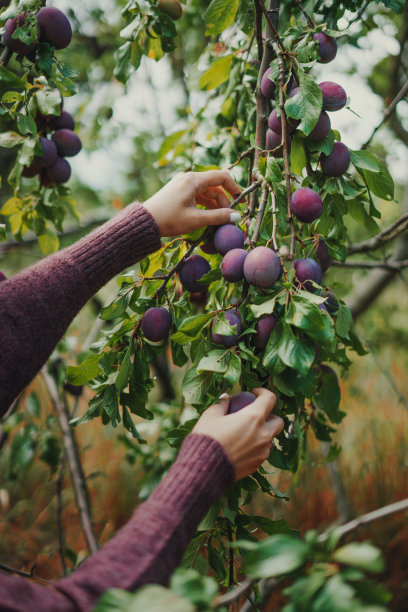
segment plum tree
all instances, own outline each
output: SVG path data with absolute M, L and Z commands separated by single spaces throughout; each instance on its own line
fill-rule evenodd
M 326 242 L 321 238 L 320 238 L 318 242 L 315 246 L 316 256 L 319 261 L 322 271 L 325 272 L 330 266 L 331 260 Z
M 244 276 L 248 283 L 259 288 L 271 288 L 279 279 L 283 272 L 280 259 L 274 251 L 264 246 L 259 246 L 249 252 L 244 262 Z
M 193 293 L 202 292 L 204 287 L 198 282 L 205 274 L 209 272 L 211 268 L 209 262 L 203 257 L 199 255 L 192 255 L 183 262 L 179 273 L 180 281 L 184 288 Z
M 176 0 L 159 0 L 157 7 L 160 11 L 164 13 L 170 17 L 174 20 L 177 20 L 181 18 L 183 10 L 181 4 Z
M 56 117 L 52 116 L 49 122 L 49 127 L 53 130 L 67 129 L 73 131 L 75 126 L 74 120 L 71 114 L 63 110 L 60 116 Z
M 30 17 L 29 14 L 23 12 L 11 19 L 7 20 L 3 36 L 3 43 L 12 51 L 20 55 L 25 56 L 33 50 L 37 44 L 37 40 L 34 40 L 28 44 L 16 38 L 12 37 L 18 27 L 22 27 Z M 30 36 L 28 32 L 26 36 Z
M 152 307 L 147 310 L 143 316 L 141 326 L 144 336 L 149 340 L 153 342 L 158 342 L 164 340 L 168 336 L 171 326 L 172 320 L 169 311 L 164 307 Z
M 200 248 L 204 253 L 209 254 L 215 254 L 218 252 L 213 241 L 209 241 L 205 243 L 204 242 L 201 246 L 200 244 Z
M 77 155 L 82 148 L 82 144 L 80 139 L 72 130 L 66 129 L 59 129 L 52 134 L 52 139 L 54 142 L 56 144 L 59 156 L 63 157 L 67 156 L 69 157 Z
M 335 57 L 337 53 L 337 44 L 336 39 L 330 36 L 323 32 L 320 32 L 313 34 L 312 38 L 317 41 L 318 45 L 318 51 L 320 58 L 317 62 L 326 64 L 332 61 Z
M 276 133 L 269 128 L 266 133 L 266 149 L 273 151 L 272 155 L 275 157 L 283 157 L 283 148 L 281 145 L 282 139 L 282 135 Z M 288 153 L 290 153 L 291 147 L 291 136 L 287 133 L 286 138 Z
M 311 281 L 313 281 L 320 285 L 322 280 L 322 271 L 318 263 L 314 259 L 310 258 L 303 258 L 295 261 L 294 266 L 297 279 L 304 289 L 311 292 L 315 292 L 315 288 Z
M 71 167 L 68 161 L 61 157 L 57 157 L 56 161 L 50 166 L 46 170 L 46 176 L 51 183 L 61 184 L 67 182 L 71 175 Z M 46 185 L 47 181 L 41 183 Z
M 261 89 L 262 93 L 265 97 L 266 98 L 270 99 L 274 97 L 276 88 L 275 84 L 269 77 L 272 71 L 272 68 L 268 68 L 265 72 L 262 78 L 261 83 Z
M 256 334 L 254 334 L 252 339 L 254 346 L 258 349 L 263 350 L 266 348 L 269 338 L 275 327 L 277 320 L 273 314 L 269 314 L 262 317 L 256 322 L 255 328 Z
M 58 50 L 66 48 L 70 44 L 72 37 L 72 29 L 69 21 L 65 14 L 59 9 L 52 7 L 44 7 L 37 13 L 37 17 L 40 34 L 40 41 L 48 43 L 53 46 Z
M 229 251 L 236 248 L 242 249 L 244 245 L 244 235 L 242 231 L 236 226 L 232 224 L 226 224 L 217 228 L 214 234 L 214 244 L 216 249 L 218 253 L 225 255 Z
M 319 141 L 324 139 L 329 134 L 331 127 L 331 123 L 330 119 L 328 115 L 325 111 L 322 111 L 318 120 L 315 126 L 311 132 L 308 136 L 308 139 L 312 141 Z
M 295 217 L 301 221 L 308 223 L 313 222 L 321 216 L 323 209 L 323 204 L 319 194 L 312 189 L 307 187 L 303 187 L 293 192 L 290 203 L 291 210 Z
M 329 111 L 335 111 L 339 110 L 344 107 L 347 101 L 347 95 L 343 87 L 338 84 L 334 82 L 328 81 L 319 84 L 323 97 L 323 109 Z
M 281 119 L 277 114 L 276 108 L 270 114 L 268 120 L 268 128 L 277 134 L 282 134 L 282 123 Z M 287 123 L 288 131 L 290 134 L 294 132 L 299 124 L 300 124 L 300 120 L 297 120 L 287 117 Z
M 231 397 L 228 410 L 228 414 L 232 414 L 237 412 L 252 403 L 256 400 L 256 396 L 250 392 L 242 391 L 237 394 Z
M 232 282 L 237 282 L 243 279 L 244 275 L 244 263 L 248 253 L 245 249 L 236 248 L 238 249 L 233 249 L 227 252 L 222 261 L 221 266 L 221 274 L 227 281 Z
M 331 177 L 338 177 L 343 175 L 348 169 L 350 162 L 350 152 L 347 146 L 340 142 L 335 142 L 331 153 L 327 157 L 323 152 L 320 157 L 320 163 L 324 175 Z
M 211 325 L 211 338 L 214 344 L 222 346 L 226 348 L 230 348 L 234 346 L 238 343 L 238 339 L 242 331 L 242 324 L 240 316 L 238 310 L 235 310 L 235 312 L 227 311 L 225 313 L 225 318 L 231 327 L 236 326 L 236 333 L 231 335 L 227 335 L 214 332 L 212 328 L 216 320 L 216 317 L 214 317 Z

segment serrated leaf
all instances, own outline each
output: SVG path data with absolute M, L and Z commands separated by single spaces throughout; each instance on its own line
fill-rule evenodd
M 282 362 L 305 375 L 313 364 L 316 357 L 316 348 L 313 343 L 313 342 L 296 338 L 288 325 L 285 325 L 283 331 L 282 337 L 278 347 L 278 355 Z
M 301 175 L 303 170 L 305 167 L 307 162 L 307 158 L 305 148 L 305 140 L 301 133 L 297 131 L 292 139 L 291 143 L 290 160 L 290 166 L 294 174 Z
M 209 36 L 215 36 L 221 33 L 234 22 L 239 4 L 239 0 L 213 0 L 208 7 L 205 13 L 205 23 L 207 24 L 207 28 L 205 34 Z
M 90 354 L 79 366 L 67 366 L 67 377 L 70 382 L 75 385 L 81 385 L 91 380 L 103 372 L 102 371 L 98 362 L 102 355 L 94 354 Z
M 24 81 L 4 66 L 0 64 L 0 84 L 6 86 L 7 88 L 11 86 L 24 88 Z
M 323 100 L 322 93 L 318 85 L 313 78 L 313 77 L 303 71 L 299 71 L 300 90 L 295 96 L 288 98 L 285 104 L 285 111 L 288 116 L 297 119 L 301 119 L 301 123 L 298 127 L 307 137 L 315 126 L 320 116 Z
M 371 192 L 375 194 L 378 197 L 390 201 L 394 199 L 394 182 L 392 177 L 387 168 L 383 163 L 379 163 L 380 171 L 378 172 L 374 172 L 367 170 L 363 170 L 363 175 Z
M 364 170 L 368 170 L 374 172 L 380 172 L 380 167 L 378 162 L 374 155 L 367 151 L 356 151 L 350 150 L 350 157 L 352 162 L 355 166 Z
M 115 382 L 116 390 L 121 391 L 127 386 L 132 364 L 131 365 L 132 344 L 129 344 L 129 346 L 121 365 L 118 375 Z

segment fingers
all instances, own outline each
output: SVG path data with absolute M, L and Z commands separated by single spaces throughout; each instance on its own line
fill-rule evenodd
M 210 170 L 210 171 L 194 173 L 198 182 L 198 192 L 202 192 L 211 187 L 216 187 L 221 186 L 234 197 L 237 197 L 242 191 L 238 184 L 233 180 L 231 176 L 227 171 L 215 170 Z
M 272 392 L 266 389 L 262 388 L 256 388 L 251 391 L 256 395 L 257 399 L 250 405 L 259 412 L 260 412 L 266 420 L 274 408 L 276 403 L 276 395 Z
M 221 225 L 229 223 L 235 223 L 240 220 L 241 216 L 240 214 L 228 208 L 217 208 L 212 210 L 202 210 L 196 209 L 195 213 L 196 217 L 197 227 L 200 227 L 206 225 Z
M 212 187 L 207 189 L 201 193 L 197 196 L 197 200 L 202 196 L 206 199 L 214 200 L 219 207 L 230 207 L 230 201 L 221 187 Z
M 225 397 L 227 398 L 220 399 L 217 403 L 210 406 L 209 406 L 203 414 L 207 415 L 208 416 L 222 416 L 226 415 L 229 407 L 229 403 L 230 403 L 229 397 Z
M 268 435 L 271 439 L 279 435 L 280 434 L 284 427 L 284 422 L 282 418 L 278 416 L 274 415 L 272 415 L 265 423 L 265 427 L 269 428 L 268 429 Z

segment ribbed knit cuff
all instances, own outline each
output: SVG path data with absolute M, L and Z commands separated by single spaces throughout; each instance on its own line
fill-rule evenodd
M 67 249 L 69 253 L 71 265 L 78 266 L 89 289 L 94 293 L 114 276 L 142 259 L 149 254 L 158 250 L 161 246 L 159 229 L 152 215 L 139 203 L 135 202 L 127 207 L 113 218 Z
M 193 523 L 197 522 L 197 514 L 203 516 L 209 507 L 233 484 L 235 477 L 235 471 L 223 448 L 217 441 L 210 437 L 202 434 L 190 434 L 184 441 L 176 461 L 169 471 L 166 477 L 152 494 L 151 498 L 159 497 L 161 501 L 169 506 L 182 512 L 189 522 Z

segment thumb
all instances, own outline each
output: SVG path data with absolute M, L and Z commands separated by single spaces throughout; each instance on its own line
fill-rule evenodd
M 197 213 L 200 215 L 199 219 L 206 225 L 221 225 L 229 223 L 237 223 L 241 218 L 241 214 L 237 212 L 230 208 L 216 208 L 218 209 L 206 210 L 201 210 L 197 209 Z
M 220 398 L 218 402 L 214 404 L 207 408 L 205 412 L 208 416 L 222 416 L 226 415 L 229 408 L 230 400 L 229 396 Z

